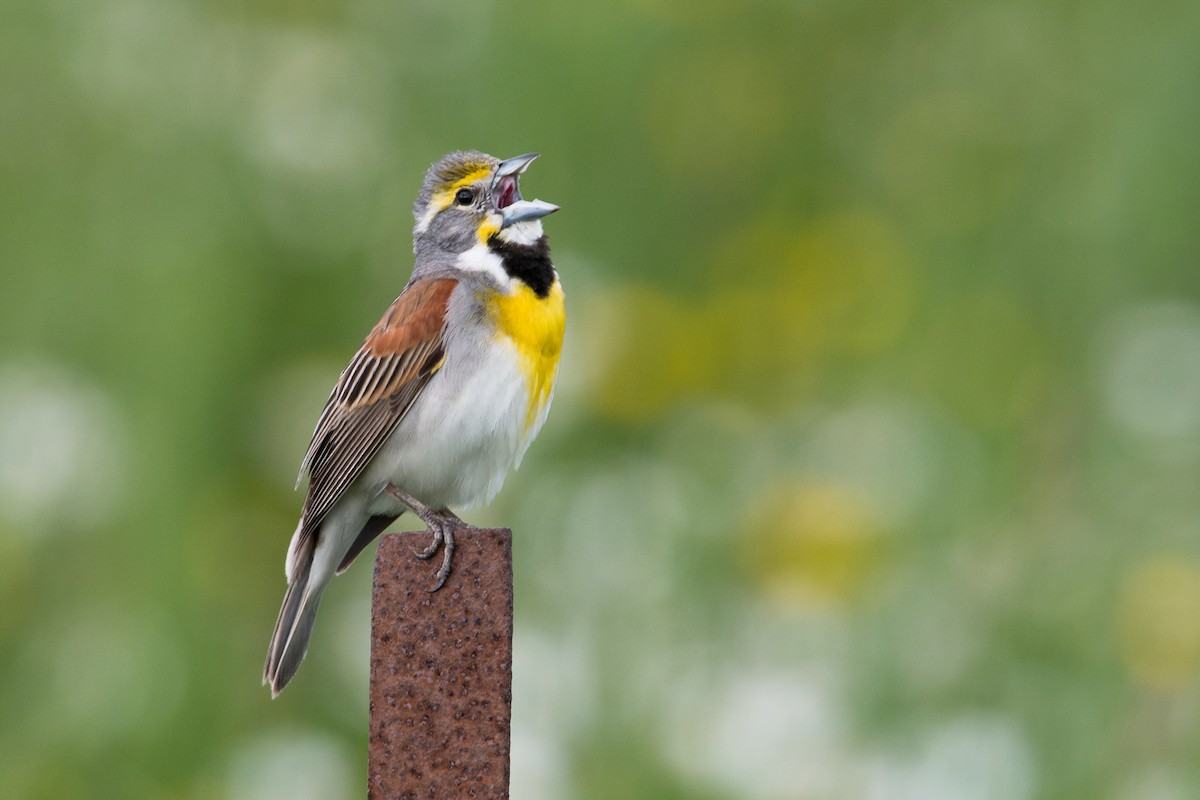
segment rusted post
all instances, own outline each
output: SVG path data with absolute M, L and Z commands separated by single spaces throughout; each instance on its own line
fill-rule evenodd
M 428 544 L 428 533 L 404 533 L 383 536 L 376 557 L 373 592 L 368 796 L 376 800 L 414 800 L 466 798 L 505 800 L 509 797 L 512 639 L 512 586 L 511 531 L 504 529 L 461 529 L 454 534 L 458 545 L 450 578 L 438 592 L 427 592 L 431 579 L 429 563 L 413 557 Z

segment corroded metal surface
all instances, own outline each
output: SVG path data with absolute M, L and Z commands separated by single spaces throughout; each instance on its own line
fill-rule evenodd
M 431 582 L 430 563 L 416 559 L 413 552 L 423 550 L 430 539 L 424 532 L 383 536 L 376 558 L 373 599 L 371 666 L 369 757 L 369 797 L 378 800 L 414 800 L 467 798 L 508 799 L 511 701 L 512 613 L 511 531 L 503 529 L 460 529 L 455 535 L 458 545 L 450 578 L 438 592 L 426 591 Z

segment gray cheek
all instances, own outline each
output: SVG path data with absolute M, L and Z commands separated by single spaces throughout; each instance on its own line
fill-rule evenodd
M 470 220 L 462 216 L 450 217 L 444 213 L 435 219 L 429 233 L 443 251 L 454 253 L 460 253 L 470 248 L 474 242 L 474 229 Z

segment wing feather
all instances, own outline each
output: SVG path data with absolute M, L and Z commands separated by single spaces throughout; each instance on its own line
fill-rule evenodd
M 360 475 L 398 425 L 442 363 L 446 309 L 456 281 L 450 278 L 414 282 L 398 297 L 366 339 L 340 377 L 323 410 L 300 470 L 311 478 L 302 516 L 301 542 L 314 534 L 326 514 Z

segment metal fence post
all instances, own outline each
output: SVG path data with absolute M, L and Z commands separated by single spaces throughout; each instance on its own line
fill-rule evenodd
M 509 797 L 512 639 L 512 586 L 511 531 L 504 529 L 457 530 L 453 571 L 445 586 L 435 593 L 426 591 L 432 581 L 430 564 L 413 557 L 429 543 L 427 533 L 392 534 L 382 537 L 375 561 L 372 620 L 368 797 L 378 800 L 413 800 L 467 798 L 505 800 Z

